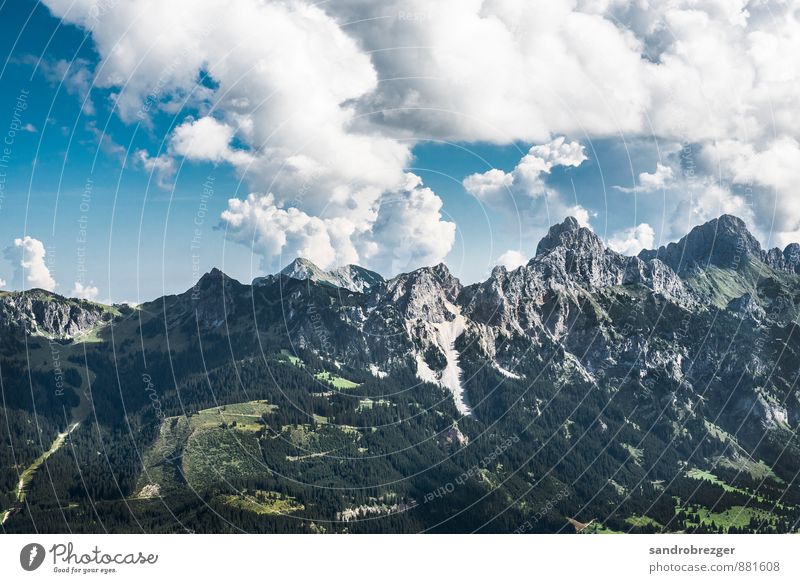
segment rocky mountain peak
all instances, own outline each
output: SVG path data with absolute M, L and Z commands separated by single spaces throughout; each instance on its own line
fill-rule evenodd
M 250 288 L 233 279 L 217 268 L 213 268 L 210 272 L 203 275 L 191 289 L 176 297 L 176 304 L 169 309 L 169 321 L 179 321 L 189 313 L 204 326 L 217 327 L 234 314 L 237 309 L 237 298 L 250 293 Z
M 767 264 L 776 269 L 788 271 L 795 273 L 800 273 L 800 245 L 796 243 L 789 243 L 782 252 L 779 248 L 773 248 L 765 253 L 764 260 Z
M 562 223 L 556 224 L 550 227 L 548 234 L 538 243 L 536 254 L 537 256 L 542 255 L 558 247 L 575 241 L 580 238 L 587 240 L 591 238 L 590 235 L 594 235 L 589 229 L 582 227 L 574 217 L 568 216 Z
M 409 280 L 416 286 L 434 285 L 442 289 L 451 301 L 453 302 L 462 289 L 460 281 L 452 274 L 447 266 L 443 262 L 431 267 L 424 267 L 416 270 L 408 274 Z
M 506 276 L 509 271 L 507 267 L 503 265 L 498 265 L 493 268 L 491 272 L 490 279 L 495 280 L 500 279 Z
M 756 258 L 761 260 L 763 255 L 759 242 L 749 231 L 743 220 L 731 215 L 723 215 L 718 218 L 696 227 L 676 243 L 671 243 L 656 250 L 644 250 L 638 256 L 647 261 L 657 257 L 678 273 L 683 275 L 710 265 L 735 269 L 745 258 Z
M 328 272 L 332 282 L 340 287 L 356 292 L 365 293 L 380 287 L 385 284 L 384 278 L 378 273 L 357 265 L 349 264 Z
M 227 277 L 226 274 L 219 269 L 214 267 L 200 279 L 204 279 L 210 281 L 217 281 L 225 279 Z
M 0 292 L 0 332 L 22 332 L 28 334 L 42 335 L 63 340 L 69 339 L 91 330 L 110 315 L 104 306 L 89 301 L 65 298 L 57 294 L 39 289 L 22 292 Z
M 297 258 L 283 269 L 279 274 L 299 280 L 308 280 L 325 285 L 336 287 L 359 293 L 364 293 L 384 284 L 385 280 L 380 274 L 357 265 L 347 265 L 328 271 L 322 269 L 306 258 Z
M 800 244 L 796 243 L 791 243 L 786 246 L 782 254 L 783 256 L 785 268 L 796 273 L 800 271 Z
M 435 266 L 421 268 L 409 273 L 398 275 L 387 283 L 390 300 L 410 319 L 419 318 L 435 320 L 446 319 L 451 310 L 448 306 L 455 303 L 462 289 L 460 281 L 452 275 L 446 265 L 441 263 Z
M 605 247 L 601 239 L 589 228 L 580 226 L 576 218 L 568 217 L 565 221 L 550 228 L 549 232 L 539 243 L 535 257 L 526 266 L 538 273 L 541 278 L 549 284 L 561 287 L 569 286 L 573 283 L 591 287 L 614 285 L 622 282 L 628 259 Z
M 222 286 L 228 286 L 232 284 L 241 285 L 238 281 L 228 276 L 218 268 L 214 267 L 200 278 L 192 289 L 196 293 L 200 290 L 207 290 L 218 291 L 222 289 Z
M 783 252 L 784 257 L 788 259 L 800 259 L 800 244 L 796 243 L 791 243 L 787 245 Z
M 326 272 L 306 258 L 298 257 L 285 267 L 279 273 L 286 276 L 301 280 L 317 278 L 326 274 Z

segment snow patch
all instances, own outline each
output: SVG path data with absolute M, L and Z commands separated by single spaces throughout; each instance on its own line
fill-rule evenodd
M 420 353 L 415 354 L 418 378 L 426 382 L 437 384 L 447 389 L 452 393 L 457 410 L 463 415 L 471 415 L 472 411 L 465 401 L 464 387 L 461 382 L 462 370 L 459 364 L 460 355 L 455 346 L 456 339 L 464 332 L 466 325 L 466 319 L 456 305 L 448 302 L 444 305 L 453 317 L 452 320 L 435 323 L 426 322 L 425 326 L 429 332 L 434 344 L 439 348 L 446 358 L 446 366 L 439 374 L 429 367 Z M 413 326 L 411 321 L 406 321 L 406 328 L 409 334 L 413 338 L 412 332 Z
M 388 373 L 380 369 L 377 365 L 372 364 L 368 366 L 371 374 L 377 378 L 382 379 L 387 377 Z
M 453 320 L 435 324 L 436 335 L 438 343 L 446 358 L 447 364 L 441 375 L 440 384 L 450 390 L 453 395 L 457 410 L 464 415 L 469 415 L 471 410 L 465 401 L 464 388 L 461 382 L 462 371 L 458 362 L 460 354 L 455 348 L 455 343 L 457 339 L 463 332 L 466 326 L 466 320 L 457 307 L 451 304 L 447 306 L 456 315 Z
M 421 354 L 415 354 L 415 358 L 417 367 L 417 375 L 422 381 L 437 384 L 441 384 L 436 374 L 427 364 Z
M 495 362 L 494 365 L 497 371 L 504 376 L 511 379 L 518 380 L 522 378 L 522 376 L 506 369 Z

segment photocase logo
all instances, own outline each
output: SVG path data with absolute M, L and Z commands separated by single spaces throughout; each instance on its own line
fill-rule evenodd
M 40 567 L 44 560 L 46 553 L 44 547 L 37 543 L 30 543 L 23 547 L 20 553 L 20 563 L 23 569 L 27 571 L 33 571 Z

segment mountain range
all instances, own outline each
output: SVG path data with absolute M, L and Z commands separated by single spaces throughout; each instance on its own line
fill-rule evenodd
M 300 257 L 278 273 L 243 284 L 214 269 L 191 289 L 134 307 L 68 299 L 42 290 L 0 293 L 0 353 L 4 426 L 0 504 L 4 528 L 10 531 L 237 532 L 796 532 L 800 515 L 798 426 L 800 415 L 798 318 L 800 301 L 800 244 L 765 251 L 739 218 L 727 214 L 695 228 L 677 242 L 630 257 L 619 254 L 571 217 L 551 227 L 528 263 L 514 270 L 496 267 L 485 281 L 464 286 L 443 263 L 388 278 L 354 264 L 327 271 Z

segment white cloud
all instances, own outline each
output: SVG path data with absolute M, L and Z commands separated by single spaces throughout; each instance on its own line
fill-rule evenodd
M 544 180 L 555 166 L 577 167 L 587 159 L 582 145 L 578 142 L 567 142 L 564 137 L 558 137 L 545 144 L 533 146 L 512 171 L 507 173 L 498 169 L 492 169 L 486 172 L 473 174 L 465 178 L 462 183 L 466 190 L 484 203 L 516 212 L 527 203 L 519 198 L 536 199 L 552 193 Z
M 221 218 L 226 227 L 228 236 L 235 241 L 252 246 L 253 250 L 266 258 L 281 256 L 289 258 L 295 256 L 306 257 L 324 269 L 336 263 L 337 255 L 332 243 L 328 224 L 325 220 L 312 216 L 294 207 L 283 209 L 276 205 L 274 194 L 260 195 L 252 193 L 244 200 L 233 198 L 228 201 L 228 207 L 222 214 Z
M 660 163 L 657 163 L 655 173 L 650 173 L 644 172 L 639 175 L 640 186 L 645 190 L 653 190 L 666 187 L 673 178 L 673 172 L 671 168 Z
M 11 246 L 7 247 L 4 252 L 5 257 L 15 268 L 14 280 L 16 286 L 24 290 L 38 288 L 53 291 L 57 285 L 50 272 L 45 260 L 46 250 L 42 242 L 29 236 L 22 238 L 16 238 Z
M 710 168 L 717 168 L 739 188 L 742 204 L 752 205 L 763 230 L 773 233 L 775 242 L 780 245 L 797 242 L 800 229 L 800 200 L 796 193 L 800 178 L 800 141 L 791 137 L 783 137 L 770 141 L 761 148 L 736 140 L 725 140 L 705 147 L 701 152 L 702 159 Z
M 228 235 L 233 240 L 250 246 L 267 261 L 275 257 L 282 257 L 283 262 L 299 256 L 308 258 L 323 268 L 361 261 L 365 266 L 387 273 L 396 273 L 441 261 L 453 246 L 456 225 L 442 219 L 441 212 L 442 201 L 430 189 L 423 187 L 420 178 L 409 173 L 402 189 L 381 198 L 375 219 L 366 228 L 344 217 L 322 218 L 310 215 L 295 207 L 281 208 L 272 194 L 263 195 L 251 194 L 244 200 L 233 198 L 228 201 L 228 207 L 222 214 L 222 221 Z
M 758 185 L 752 216 L 764 231 L 775 222 L 779 238 L 800 231 L 800 208 L 791 189 L 776 186 L 791 172 L 792 150 L 800 139 L 800 58 L 800 22 L 794 2 L 722 0 L 523 2 L 519 0 L 387 0 L 379 3 L 348 0 L 312 5 L 303 1 L 143 0 L 120 2 L 99 14 L 94 0 L 44 0 L 56 16 L 90 31 L 100 58 L 95 84 L 112 92 L 121 118 L 131 122 L 154 99 L 152 113 L 174 113 L 184 101 L 197 109 L 198 120 L 180 124 L 169 142 L 172 155 L 232 164 L 256 193 L 272 193 L 272 228 L 285 224 L 291 238 L 324 224 L 335 257 L 363 256 L 370 246 L 353 242 L 374 229 L 385 199 L 402 189 L 415 142 L 430 138 L 463 142 L 545 142 L 555 135 L 581 136 L 582 141 L 613 136 L 642 137 L 699 145 L 701 151 L 728 140 L 739 144 L 720 156 L 723 181 L 734 180 L 731 194 L 703 188 L 703 201 L 675 194 L 675 216 L 701 215 L 714 206 L 740 208 L 737 186 Z M 570 205 L 545 185 L 546 166 L 575 165 L 576 150 L 532 151 L 510 174 L 498 169 L 468 178 L 464 185 L 481 201 L 510 208 L 517 201 L 522 212 L 559 221 Z M 684 185 L 657 166 L 655 172 L 639 174 L 634 191 Z M 60 70 L 76 94 L 87 93 L 92 78 L 87 66 Z M 201 70 L 212 76 L 213 88 L 196 84 Z M 296 209 L 294 219 L 280 217 Z
M 537 175 L 550 172 L 554 166 L 578 166 L 587 159 L 584 148 L 578 141 L 567 142 L 564 137 L 559 137 L 545 144 L 533 146 L 520 163 L 520 167 L 525 168 L 527 172 Z
M 6 280 L 0 278 L 0 287 L 5 287 L 7 284 Z
M 590 222 L 591 217 L 595 215 L 580 205 L 575 205 L 565 209 L 564 216 L 571 216 L 575 218 L 580 226 L 592 229 Z
M 514 182 L 514 177 L 513 173 L 507 173 L 501 170 L 493 168 L 483 173 L 476 173 L 466 177 L 463 181 L 464 188 L 471 194 L 477 197 L 479 200 L 486 201 L 492 200 L 499 196 L 502 196 L 505 192 L 509 192 Z
M 213 79 L 214 89 L 201 88 L 206 103 L 196 119 L 179 124 L 168 139 L 167 156 L 182 156 L 191 161 L 225 162 L 234 166 L 256 195 L 231 207 L 228 215 L 265 221 L 253 231 L 260 233 L 258 251 L 264 253 L 279 248 L 315 249 L 320 258 L 365 260 L 354 254 L 353 236 L 372 233 L 384 199 L 403 188 L 413 144 L 352 128 L 357 114 L 354 103 L 377 87 L 379 77 L 368 54 L 321 8 L 297 1 L 275 2 L 244 0 L 239 2 L 175 0 L 166 4 L 153 0 L 119 3 L 95 19 L 91 17 L 93 3 L 52 0 L 47 4 L 57 16 L 90 30 L 101 59 L 95 84 L 115 91 L 116 106 L 123 120 L 136 121 L 145 108 L 149 117 L 174 110 L 175 103 L 193 95 L 201 70 Z M 157 156 L 139 157 L 141 166 L 155 168 Z M 252 241 L 231 235 L 247 246 Z M 283 234 L 266 232 L 275 229 L 287 229 Z
M 177 168 L 176 157 L 182 157 L 190 161 L 219 163 L 224 162 L 244 168 L 253 162 L 254 158 L 249 152 L 231 147 L 235 132 L 233 128 L 210 116 L 206 116 L 196 120 L 191 118 L 175 128 L 171 136 L 166 153 L 151 157 L 146 150 L 141 149 L 134 152 L 134 161 L 144 169 L 154 175 L 158 186 L 165 189 L 171 189 Z
M 501 265 L 510 270 L 513 270 L 528 263 L 528 258 L 518 250 L 507 250 L 495 260 L 496 265 Z
M 94 301 L 99 296 L 99 291 L 97 287 L 90 284 L 83 285 L 85 284 L 76 281 L 69 295 L 76 298 Z
M 622 230 L 616 233 L 609 239 L 608 244 L 611 248 L 621 254 L 630 256 L 638 254 L 643 249 L 652 249 L 655 241 L 655 231 L 648 223 L 642 223 L 637 226 Z
M 152 157 L 144 150 L 137 150 L 134 154 L 134 161 L 154 177 L 158 186 L 168 190 L 171 186 L 171 182 L 174 177 L 176 170 L 175 160 L 171 156 L 164 154 Z
M 504 212 L 507 216 L 515 218 L 528 229 L 539 227 L 546 227 L 569 215 L 573 216 L 584 226 L 588 226 L 590 217 L 589 211 L 578 204 L 570 204 L 558 191 L 547 184 L 547 177 L 556 166 L 577 167 L 587 159 L 582 145 L 576 141 L 567 142 L 564 137 L 558 137 L 544 144 L 531 147 L 529 151 L 509 173 L 496 169 L 467 176 L 462 183 L 466 191 L 491 208 Z
M 691 188 L 678 201 L 673 212 L 669 218 L 667 226 L 672 239 L 678 238 L 686 234 L 692 227 L 718 217 L 723 214 L 730 214 L 740 217 L 757 235 L 761 234 L 755 226 L 756 222 L 753 209 L 745 198 L 732 192 L 729 188 L 716 183 L 710 179 L 705 179 L 694 185 L 690 182 Z
M 34 57 L 29 57 L 25 61 L 38 67 L 47 80 L 56 85 L 60 85 L 68 93 L 76 96 L 80 100 L 83 113 L 90 115 L 95 115 L 95 107 L 90 97 L 90 91 L 92 87 L 94 75 L 90 69 L 90 65 L 87 60 L 79 58 L 68 61 L 63 59 L 54 61 L 40 60 Z
M 672 184 L 674 177 L 672 168 L 657 162 L 655 171 L 653 173 L 643 172 L 638 175 L 638 185 L 633 187 L 613 186 L 619 191 L 632 193 L 645 192 L 650 192 L 666 188 Z
M 209 116 L 196 120 L 190 120 L 177 127 L 173 132 L 170 143 L 170 149 L 175 155 L 182 156 L 195 161 L 228 162 L 236 166 L 245 166 L 253 161 L 252 156 L 244 151 L 231 148 L 231 142 L 234 136 L 234 128 Z
M 360 254 L 367 260 L 368 265 L 384 273 L 406 272 L 424 266 L 436 264 L 443 260 L 452 247 L 455 240 L 456 225 L 443 219 L 441 211 L 443 204 L 440 198 L 430 189 L 422 186 L 420 178 L 408 174 L 410 180 L 403 189 L 382 200 L 378 212 L 377 218 L 368 237 L 364 241 L 365 250 Z
M 369 25 L 353 26 L 352 33 L 372 55 L 376 68 L 388 77 L 407 81 L 383 83 L 363 99 L 363 112 L 373 112 L 361 121 L 391 129 L 398 135 L 413 133 L 451 140 L 508 143 L 515 141 L 543 142 L 553 134 L 575 134 L 587 131 L 606 135 L 639 130 L 649 98 L 641 55 L 641 41 L 602 15 L 578 11 L 573 2 L 528 3 L 514 0 L 463 1 L 388 0 L 378 3 L 351 1 L 335 2 L 328 9 L 345 23 L 367 19 Z M 424 14 L 424 18 L 402 18 L 402 14 Z M 386 47 L 408 47 L 401 50 L 385 51 Z
M 21 129 L 26 132 L 31 133 L 37 133 L 38 131 L 36 127 L 32 124 L 31 123 L 27 123 L 23 125 Z

